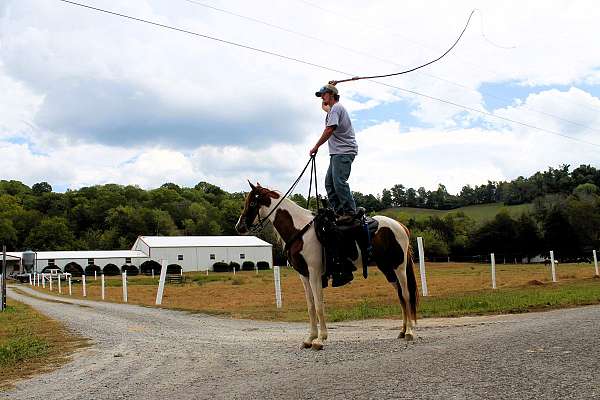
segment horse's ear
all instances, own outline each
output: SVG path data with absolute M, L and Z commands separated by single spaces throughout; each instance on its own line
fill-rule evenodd
M 255 190 L 256 189 L 256 185 L 255 187 L 248 179 L 248 182 L 252 190 Z
M 257 187 L 261 187 L 260 183 L 258 181 L 256 185 Z

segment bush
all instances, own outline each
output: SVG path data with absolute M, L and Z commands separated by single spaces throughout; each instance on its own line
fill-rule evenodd
M 104 275 L 109 276 L 116 276 L 121 274 L 121 270 L 114 264 L 110 263 L 103 268 L 103 271 Z
M 98 266 L 93 264 L 89 264 L 85 269 L 85 275 L 88 276 L 93 276 L 95 271 L 97 275 L 103 274 L 102 273 L 102 269 Z
M 136 266 L 127 264 L 126 264 L 121 267 L 121 271 L 123 272 L 127 272 L 127 275 L 130 276 L 136 276 L 139 274 L 139 270 Z
M 255 265 L 254 262 L 250 261 L 244 261 L 241 268 L 244 271 L 251 271 L 255 269 Z
M 268 262 L 264 261 L 260 261 L 256 264 L 259 271 L 260 270 L 269 270 L 270 268 L 270 264 Z
M 230 269 L 229 264 L 222 262 L 217 262 L 213 264 L 213 271 L 216 272 L 228 272 Z
M 232 271 L 235 269 L 237 271 L 241 270 L 240 269 L 240 264 L 232 261 L 229 265 L 229 270 Z

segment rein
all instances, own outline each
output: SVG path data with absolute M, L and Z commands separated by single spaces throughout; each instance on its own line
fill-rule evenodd
M 268 218 L 278 209 L 281 204 L 285 199 L 294 189 L 297 185 L 301 179 L 308 167 L 308 166 L 312 164 L 312 168 L 315 170 L 314 175 L 316 178 L 316 168 L 315 155 L 311 155 L 308 161 L 302 170 L 300 174 L 285 194 L 281 198 L 272 210 L 262 219 L 260 215 L 260 211 L 257 215 L 258 223 L 252 224 L 249 228 L 249 232 L 254 234 L 258 233 L 263 230 L 268 221 Z M 256 206 L 258 200 L 259 194 L 257 194 L 250 204 L 250 206 Z M 311 184 L 312 180 L 313 172 L 311 168 Z M 315 181 L 315 192 L 316 190 L 316 179 Z M 310 189 L 309 191 L 309 198 L 310 196 Z

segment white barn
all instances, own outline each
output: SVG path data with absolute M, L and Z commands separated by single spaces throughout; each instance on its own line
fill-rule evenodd
M 51 269 L 59 269 L 64 272 L 92 274 L 96 273 L 117 274 L 127 268 L 129 272 L 146 272 L 152 269 L 160 269 L 160 260 L 165 260 L 171 271 L 178 272 L 182 270 L 186 272 L 210 270 L 216 262 L 236 262 L 241 265 L 245 261 L 251 261 L 255 263 L 265 260 L 271 268 L 273 263 L 272 245 L 254 236 L 139 236 L 130 250 L 72 251 L 44 251 L 36 252 L 36 260 L 34 270 L 40 272 Z M 6 254 L 15 265 L 18 261 L 18 268 L 22 269 L 22 252 L 11 252 Z
M 193 271 L 203 271 L 212 269 L 213 264 L 217 262 L 236 262 L 241 265 L 244 261 L 251 261 L 255 263 L 262 261 L 268 262 L 271 268 L 273 264 L 272 245 L 254 236 L 139 236 L 133 246 L 131 251 L 138 251 L 146 254 L 148 258 L 155 261 L 166 260 L 168 265 L 173 264 L 181 266 L 184 272 Z
M 99 274 L 107 265 L 115 265 L 120 271 L 124 265 L 134 266 L 138 269 L 143 262 L 148 260 L 148 256 L 144 253 L 139 251 L 125 250 L 101 250 L 99 251 L 44 251 L 36 252 L 36 260 L 34 268 L 38 272 L 43 272 L 50 269 L 59 269 L 64 272 L 85 272 L 89 265 L 98 267 L 96 269 Z M 15 252 L 10 254 L 21 259 L 22 257 L 22 252 Z M 70 264 L 70 271 L 65 271 L 65 267 Z

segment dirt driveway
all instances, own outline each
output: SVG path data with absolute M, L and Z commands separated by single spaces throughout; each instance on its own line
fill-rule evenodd
M 19 383 L 15 389 L 0 394 L 0 399 L 144 399 L 301 399 L 439 398 L 452 399 L 531 398 L 600 398 L 600 306 L 518 315 L 421 320 L 418 326 L 416 342 L 409 343 L 396 339 L 398 321 L 374 320 L 331 324 L 330 338 L 324 351 L 300 350 L 299 345 L 307 329 L 305 324 L 261 322 L 225 319 L 203 315 L 129 305 L 62 299 L 69 304 L 49 302 L 53 297 L 20 287 L 27 295 L 8 290 L 10 297 L 28 304 L 51 317 L 64 322 L 71 330 L 94 340 L 94 345 L 76 354 L 73 361 L 60 369 Z

